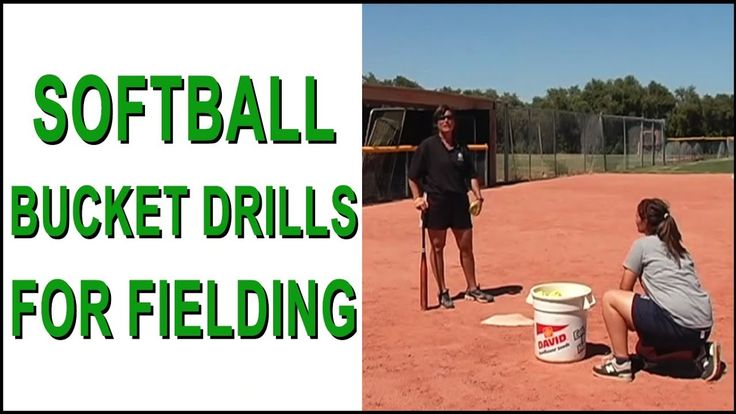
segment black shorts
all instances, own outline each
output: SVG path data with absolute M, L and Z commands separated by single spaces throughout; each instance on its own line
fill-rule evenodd
M 711 332 L 711 328 L 695 329 L 683 327 L 676 323 L 667 311 L 663 309 L 652 300 L 635 294 L 632 304 L 632 317 L 635 329 L 643 345 L 653 347 L 659 352 L 669 352 L 696 349 L 707 340 Z
M 429 229 L 440 230 L 451 228 L 454 229 L 468 229 L 472 228 L 472 222 L 469 211 L 469 202 L 467 194 L 463 193 L 455 193 L 433 194 L 427 193 L 427 199 L 429 207 L 425 214 L 425 227 Z

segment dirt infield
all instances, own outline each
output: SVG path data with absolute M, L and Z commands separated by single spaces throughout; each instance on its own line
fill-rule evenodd
M 604 174 L 576 176 L 488 189 L 483 192 L 486 201 L 482 215 L 475 220 L 474 237 L 478 281 L 483 289 L 496 288 L 501 293 L 492 305 L 458 300 L 454 310 L 435 309 L 425 312 L 419 310 L 418 277 L 421 242 L 418 215 L 409 201 L 365 207 L 363 211 L 363 400 L 364 410 L 384 409 L 629 410 L 675 410 L 734 409 L 734 330 L 734 196 L 732 175 L 626 175 Z M 729 370 L 717 383 L 639 372 L 630 384 L 593 377 L 591 369 L 599 361 L 598 351 L 610 345 L 599 304 L 589 312 L 587 338 L 592 354 L 582 361 L 569 364 L 548 364 L 534 358 L 532 327 L 491 327 L 479 323 L 495 313 L 520 313 L 533 318 L 533 308 L 524 301 L 532 285 L 553 281 L 578 281 L 591 286 L 598 301 L 606 290 L 617 287 L 622 273 L 621 263 L 637 235 L 634 221 L 636 205 L 641 198 L 657 196 L 669 201 L 687 247 L 692 251 L 703 285 L 712 294 L 716 323 L 713 338 L 722 343 L 723 357 Z M 453 297 L 466 288 L 454 240 L 449 233 L 445 255 L 446 281 Z M 430 306 L 437 304 L 436 284 L 430 271 Z M 635 336 L 630 334 L 630 353 L 635 343 Z M 516 285 L 523 290 L 514 294 Z

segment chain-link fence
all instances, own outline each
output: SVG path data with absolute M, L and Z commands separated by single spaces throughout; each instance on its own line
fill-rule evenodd
M 499 119 L 497 129 L 498 144 L 497 161 L 497 180 L 508 182 L 533 180 L 559 176 L 598 172 L 622 171 L 666 163 L 663 152 L 664 134 L 664 120 L 594 114 L 534 108 L 516 108 L 502 106 L 498 114 Z
M 406 167 L 410 152 L 398 151 L 388 152 L 363 153 L 363 188 L 364 200 L 367 196 L 369 202 L 389 201 L 394 199 L 406 197 Z M 364 140 L 364 146 L 368 145 L 380 147 L 397 146 L 401 145 L 402 132 L 406 113 L 406 109 L 390 109 L 376 110 L 371 113 L 370 126 Z
M 561 176 L 599 172 L 615 172 L 645 170 L 652 166 L 734 156 L 734 137 L 667 138 L 664 120 L 535 108 L 521 108 L 499 103 L 494 110 L 456 112 L 458 140 L 470 146 L 482 187 L 492 186 L 498 183 L 536 180 Z M 410 196 L 407 173 L 416 145 L 432 133 L 432 111 L 427 109 L 393 108 L 364 109 L 363 201 L 367 203 L 395 200 Z M 495 155 L 495 174 L 490 174 L 489 168 L 494 168 L 493 155 Z
M 665 154 L 666 163 L 687 162 L 692 162 L 713 159 L 734 158 L 734 137 L 689 137 L 687 138 L 676 138 L 668 139 L 666 143 Z

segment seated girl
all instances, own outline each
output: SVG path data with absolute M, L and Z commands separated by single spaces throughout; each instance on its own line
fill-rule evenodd
M 641 200 L 637 207 L 636 224 L 638 232 L 645 235 L 633 243 L 623 265 L 624 270 L 619 289 L 606 292 L 602 299 L 602 310 L 613 352 L 600 365 L 592 368 L 595 376 L 626 381 L 633 381 L 633 373 L 628 352 L 628 330 L 636 332 L 642 345 L 651 349 L 665 349 L 669 352 L 689 351 L 703 380 L 713 380 L 719 376 L 721 367 L 719 344 L 707 341 L 712 331 L 713 317 L 710 296 L 702 287 L 690 254 L 682 244 L 682 237 L 666 203 L 658 198 Z M 632 292 L 637 279 L 644 290 L 644 295 Z

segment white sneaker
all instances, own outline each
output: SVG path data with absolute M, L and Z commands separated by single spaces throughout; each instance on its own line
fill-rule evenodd
M 717 379 L 721 374 L 722 369 L 721 365 L 721 353 L 720 344 L 715 342 L 707 344 L 706 354 L 699 363 L 702 370 L 701 378 L 706 381 L 711 381 Z

